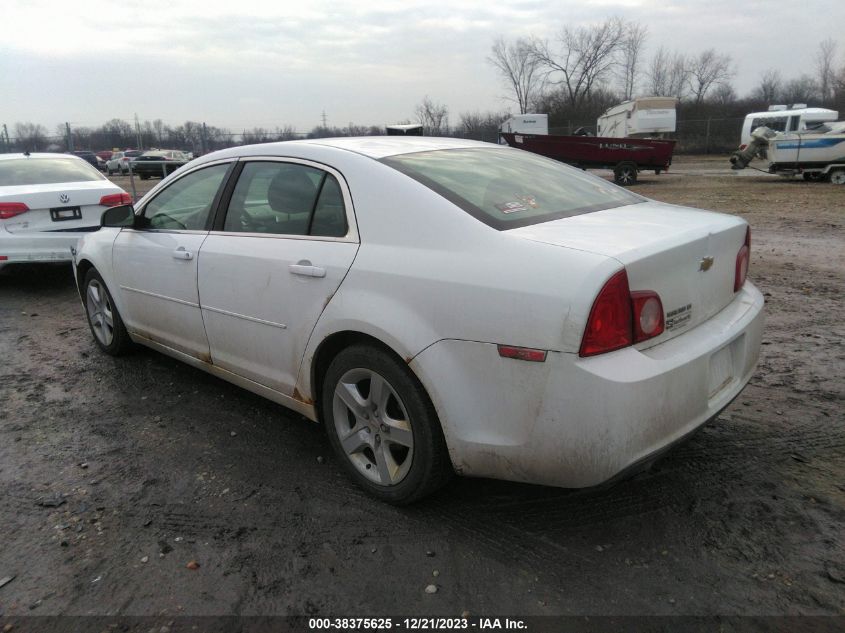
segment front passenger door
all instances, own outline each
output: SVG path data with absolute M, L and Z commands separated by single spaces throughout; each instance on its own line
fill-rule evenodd
M 197 258 L 201 245 L 208 235 L 212 214 L 232 162 L 225 162 L 201 168 L 186 174 L 170 184 L 145 204 L 141 210 L 143 228 L 122 230 L 113 244 L 113 262 L 125 311 L 124 319 L 127 329 L 132 333 L 207 362 L 209 358 L 209 348 L 200 311 L 197 283 Z

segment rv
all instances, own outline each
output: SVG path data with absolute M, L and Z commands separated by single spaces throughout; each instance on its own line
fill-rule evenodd
M 676 107 L 678 100 L 673 97 L 642 97 L 624 102 L 605 111 L 597 120 L 597 136 L 608 137 L 637 137 L 642 138 L 676 132 Z
M 548 135 L 548 114 L 522 114 L 507 119 L 500 125 L 499 132 L 503 133 L 530 134 L 541 135 Z
M 839 116 L 837 111 L 821 108 L 809 108 L 804 104 L 793 104 L 791 108 L 785 105 L 774 105 L 769 107 L 768 111 L 751 113 L 745 117 L 741 132 L 740 147 L 741 151 L 749 144 L 753 130 L 759 127 L 766 127 L 774 131 L 786 133 L 795 132 L 803 132 L 824 123 L 837 121 Z

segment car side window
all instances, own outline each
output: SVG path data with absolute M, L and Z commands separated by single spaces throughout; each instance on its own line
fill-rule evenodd
M 253 161 L 245 164 L 234 190 L 227 211 L 223 229 L 228 232 L 259 233 L 286 235 L 306 235 L 341 236 L 346 234 L 345 212 L 340 188 L 334 176 L 320 169 L 295 163 Z
M 348 229 L 343 198 L 340 186 L 336 178 L 331 174 L 327 173 L 316 205 L 311 223 L 309 234 L 315 236 L 342 237 L 346 235 Z
M 215 196 L 229 168 L 229 164 L 220 164 L 195 171 L 181 178 L 162 191 L 145 206 L 144 213 L 147 228 L 167 230 L 206 230 L 209 217 Z

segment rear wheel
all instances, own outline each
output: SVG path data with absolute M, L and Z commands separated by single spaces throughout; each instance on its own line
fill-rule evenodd
M 85 276 L 84 287 L 84 301 L 88 323 L 97 345 L 108 354 L 116 356 L 124 353 L 131 348 L 131 342 L 120 315 L 106 286 L 101 275 L 92 267 Z
M 824 180 L 824 175 L 820 172 L 803 172 L 802 176 L 805 181 L 814 182 L 818 182 Z
M 614 182 L 622 186 L 628 186 L 636 184 L 637 180 L 637 169 L 636 164 L 629 162 L 622 162 L 617 165 L 614 170 Z
M 830 181 L 835 184 L 841 185 L 845 185 L 845 170 L 841 169 L 837 169 L 830 173 Z
M 368 493 L 382 500 L 399 504 L 409 503 L 432 493 L 448 481 L 452 471 L 440 425 L 433 407 L 425 391 L 407 367 L 391 354 L 374 346 L 358 345 L 343 350 L 331 363 L 325 375 L 321 400 L 323 421 L 332 447 L 347 471 Z

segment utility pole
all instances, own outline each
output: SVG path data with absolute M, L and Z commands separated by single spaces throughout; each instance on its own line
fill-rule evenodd
M 135 113 L 134 117 L 136 133 L 137 143 L 138 149 L 141 150 L 143 149 L 141 140 L 141 136 L 140 125 L 137 113 Z
M 323 128 L 327 128 L 327 116 L 325 110 L 324 111 L 323 109 L 321 119 L 322 117 L 322 126 Z
M 0 134 L 0 140 L 3 140 L 4 150 L 5 152 L 9 152 L 11 149 L 11 144 L 10 144 L 8 132 L 6 124 L 4 122 L 3 127 L 3 134 Z
M 70 152 L 74 151 L 73 140 L 71 130 L 69 122 L 66 122 L 66 139 L 67 151 Z

